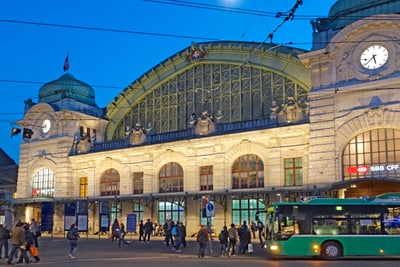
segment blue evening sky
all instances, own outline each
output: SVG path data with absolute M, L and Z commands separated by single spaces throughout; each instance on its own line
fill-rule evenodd
M 162 61 L 190 45 L 192 41 L 199 42 L 218 40 L 247 41 L 264 42 L 269 34 L 276 29 L 295 5 L 296 0 L 134 0 L 117 0 L 113 1 L 97 0 L 5 0 L 0 2 L 0 100 L 0 147 L 18 163 L 21 134 L 10 139 L 10 133 L 13 122 L 22 119 L 24 114 L 24 100 L 30 98 L 36 103 L 39 89 L 44 83 L 57 79 L 64 73 L 63 68 L 64 60 L 68 52 L 70 66 L 69 73 L 92 86 L 96 92 L 96 102 L 100 107 L 104 107 L 127 86 L 147 71 Z M 286 21 L 274 34 L 273 42 L 277 44 L 291 42 L 291 46 L 307 49 L 311 48 L 312 34 L 311 19 L 328 16 L 329 9 L 336 0 L 303 0 L 303 4 L 295 10 L 294 19 Z M 281 17 L 274 16 L 279 12 L 283 13 Z

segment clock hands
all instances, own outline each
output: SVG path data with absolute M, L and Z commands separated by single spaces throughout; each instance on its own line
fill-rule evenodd
M 365 62 L 366 60 L 365 64 L 369 64 L 369 61 L 370 63 L 373 59 L 375 64 L 376 64 L 376 56 L 374 53 L 371 58 L 368 60 L 369 59 L 364 59 Z

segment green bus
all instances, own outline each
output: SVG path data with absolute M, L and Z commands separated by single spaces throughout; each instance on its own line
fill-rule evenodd
M 269 256 L 319 257 L 323 259 L 334 260 L 347 256 L 400 256 L 400 193 L 389 193 L 372 198 L 364 199 L 331 199 L 323 198 L 310 200 L 306 202 L 278 202 L 267 207 L 265 222 L 266 228 L 265 239 L 265 247 Z

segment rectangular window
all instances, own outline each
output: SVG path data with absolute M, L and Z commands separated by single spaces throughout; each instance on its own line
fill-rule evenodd
M 143 194 L 143 172 L 135 172 L 132 174 L 133 178 L 133 194 Z
M 290 158 L 284 159 L 284 172 L 285 178 L 284 176 L 285 181 L 285 185 L 283 185 L 287 187 L 296 186 L 302 186 L 303 184 L 303 174 L 302 163 L 302 159 L 303 158 L 300 157 L 296 158 Z
M 79 197 L 82 198 L 87 197 L 88 195 L 88 177 L 80 177 L 79 180 Z
M 211 165 L 209 166 L 201 166 L 200 169 L 200 191 L 214 190 L 213 189 L 213 166 Z

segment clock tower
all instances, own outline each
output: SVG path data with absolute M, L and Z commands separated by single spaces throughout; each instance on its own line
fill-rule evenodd
M 88 151 L 94 142 L 103 142 L 104 133 L 107 122 L 103 117 L 103 110 L 96 105 L 94 91 L 89 85 L 78 80 L 68 72 L 57 79 L 42 86 L 39 90 L 38 103 L 33 103 L 29 100 L 30 105 L 26 108 L 24 118 L 16 123 L 22 128 L 28 129 L 31 134 L 23 137 L 20 152 L 20 167 L 18 177 L 18 198 L 65 197 L 74 192 L 75 178 L 71 174 L 71 167 L 68 156 L 77 152 L 78 148 L 83 153 Z M 48 188 L 44 194 L 35 189 L 34 179 L 43 169 L 47 173 L 51 173 L 54 179 L 52 188 Z
M 328 18 L 318 19 L 314 22 L 313 47 L 312 51 L 299 56 L 304 64 L 309 67 L 312 83 L 312 88 L 309 97 L 311 109 L 310 114 L 310 134 L 309 161 L 319 163 L 310 165 L 309 170 L 310 183 L 318 183 L 322 176 L 327 181 L 343 187 L 338 192 L 338 197 L 349 197 L 345 194 L 348 184 L 361 181 L 365 184 L 367 179 L 357 179 L 367 177 L 371 178 L 378 174 L 370 171 L 365 173 L 349 174 L 348 170 L 353 167 L 366 167 L 373 166 L 376 161 L 391 161 L 395 159 L 376 159 L 377 154 L 369 151 L 379 151 L 380 155 L 384 155 L 383 149 L 371 141 L 369 148 L 364 141 L 358 145 L 358 149 L 351 149 L 351 142 L 361 140 L 361 136 L 368 136 L 372 139 L 383 140 L 375 132 L 387 132 L 399 129 L 397 121 L 400 119 L 398 110 L 400 95 L 399 91 L 400 71 L 400 44 L 399 40 L 400 18 L 400 5 L 396 4 L 391 5 L 386 1 L 377 1 L 365 0 L 355 1 L 339 0 L 332 6 Z M 367 187 L 375 186 L 371 182 Z

